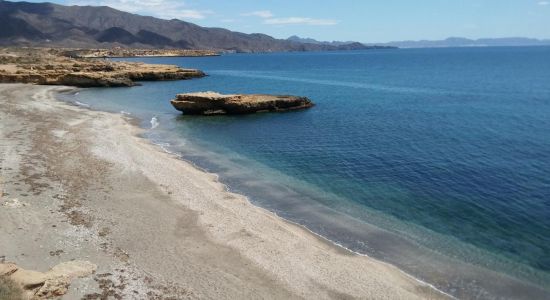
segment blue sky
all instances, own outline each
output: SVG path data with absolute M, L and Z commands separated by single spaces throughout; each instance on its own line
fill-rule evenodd
M 396 40 L 421 39 L 441 39 L 452 36 L 456 36 L 472 38 L 521 36 L 539 38 L 550 38 L 550 0 L 361 0 L 240 0 L 94 0 L 54 0 L 50 2 L 63 4 L 92 5 L 106 5 L 126 11 L 168 19 L 177 18 L 204 26 L 225 28 L 248 33 L 261 32 L 283 39 L 294 34 L 304 37 L 310 37 L 322 40 L 351 40 L 365 42 L 383 42 Z

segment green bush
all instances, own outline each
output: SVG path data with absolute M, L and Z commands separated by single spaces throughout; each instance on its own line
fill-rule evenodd
M 4 276 L 0 276 L 0 300 L 20 300 L 24 299 L 23 296 L 23 292 L 22 290 L 15 282 L 8 278 Z

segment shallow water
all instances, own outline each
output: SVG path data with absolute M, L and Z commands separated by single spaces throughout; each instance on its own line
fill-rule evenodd
M 217 173 L 231 190 L 247 195 L 253 202 L 357 252 L 368 254 L 394 264 L 411 274 L 457 296 L 467 298 L 550 298 L 550 94 L 550 47 L 520 47 L 516 48 L 481 48 L 390 50 L 354 52 L 239 54 L 205 58 L 157 58 L 137 59 L 153 63 L 167 63 L 202 69 L 211 76 L 188 81 L 144 83 L 141 87 L 110 89 L 88 89 L 67 98 L 94 109 L 129 112 L 143 121 L 147 137 L 205 169 Z M 277 93 L 309 96 L 317 105 L 313 109 L 298 112 L 231 117 L 197 117 L 180 115 L 168 102 L 177 93 L 206 90 L 228 93 Z

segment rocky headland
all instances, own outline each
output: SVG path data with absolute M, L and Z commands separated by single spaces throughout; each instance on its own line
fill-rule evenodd
M 182 80 L 206 76 L 202 71 L 193 69 L 184 69 L 174 65 L 161 65 L 132 62 L 113 62 L 108 60 L 76 58 L 64 56 L 60 50 L 56 49 L 30 48 L 6 48 L 0 50 L 0 83 L 29 83 L 47 85 L 63 85 L 81 87 L 115 87 L 136 85 L 136 81 Z
M 60 49 L 59 53 L 65 56 L 77 58 L 99 58 L 110 57 L 114 58 L 119 57 L 193 57 L 216 56 L 220 56 L 219 52 L 211 50 L 202 50 L 180 49 L 140 49 L 116 47 L 109 49 Z
M 306 97 L 283 95 L 246 94 L 226 95 L 213 92 L 200 92 L 194 93 L 179 94 L 171 102 L 175 109 L 181 111 L 185 114 L 200 115 L 218 115 L 247 114 L 265 112 L 277 112 L 294 110 L 310 108 L 315 104 Z

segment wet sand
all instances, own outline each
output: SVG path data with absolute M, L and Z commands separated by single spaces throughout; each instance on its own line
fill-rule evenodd
M 344 299 L 348 298 L 389 299 L 441 298 L 445 296 L 390 265 L 368 257 L 356 255 L 323 240 L 307 231 L 249 203 L 245 197 L 228 192 L 213 174 L 208 174 L 173 156 L 138 136 L 141 130 L 122 115 L 87 110 L 56 101 L 53 94 L 65 88 L 14 84 L 0 85 L 0 261 L 13 262 L 26 269 L 44 271 L 59 263 L 74 260 L 88 261 L 98 266 L 95 275 L 73 281 L 66 299 L 100 299 L 104 295 L 143 299 L 185 298 L 282 299 L 306 298 L 313 299 Z

